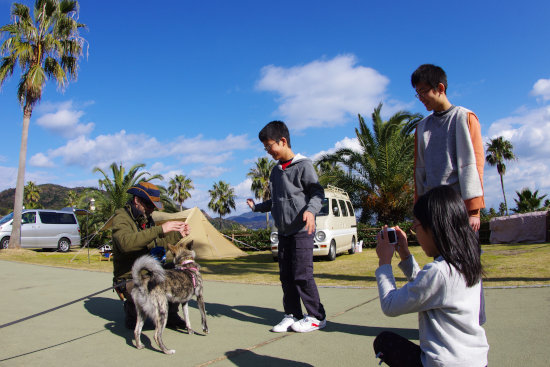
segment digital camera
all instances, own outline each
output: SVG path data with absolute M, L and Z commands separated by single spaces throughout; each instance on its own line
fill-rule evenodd
M 388 240 L 389 244 L 395 245 L 398 241 L 396 232 L 394 228 L 389 228 L 389 227 L 387 228 Z M 382 238 L 384 238 L 384 230 L 382 230 L 380 231 Z

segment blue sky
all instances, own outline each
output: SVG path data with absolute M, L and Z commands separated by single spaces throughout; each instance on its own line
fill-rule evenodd
M 148 172 L 165 176 L 164 186 L 176 174 L 186 174 L 196 186 L 185 206 L 196 206 L 207 211 L 208 191 L 217 180 L 229 181 L 238 196 L 236 215 L 248 210 L 244 200 L 252 194 L 246 175 L 256 159 L 265 155 L 256 133 L 269 121 L 280 118 L 290 126 L 293 150 L 313 158 L 343 146 L 353 147 L 358 113 L 368 120 L 375 106 L 382 101 L 384 118 L 402 109 L 427 114 L 410 85 L 410 74 L 422 63 L 440 64 L 448 74 L 450 102 L 472 109 L 480 119 L 484 141 L 502 135 L 513 143 L 518 160 L 507 164 L 505 187 L 510 208 L 516 193 L 524 187 L 550 194 L 550 61 L 548 17 L 550 2 L 542 1 L 333 1 L 210 1 L 131 1 L 81 0 L 80 21 L 89 27 L 81 34 L 89 43 L 88 56 L 81 60 L 79 78 L 62 93 L 53 83 L 46 84 L 41 103 L 35 108 L 30 124 L 26 178 L 38 184 L 53 183 L 68 186 L 96 186 L 101 174 L 91 172 L 95 166 L 106 169 L 114 161 L 128 167 L 136 163 L 146 163 Z M 0 90 L 0 116 L 3 143 L 0 152 L 0 190 L 15 186 L 23 114 L 15 95 L 20 74 L 18 69 Z M 496 208 L 503 199 L 497 169 L 486 165 L 484 179 L 487 206 Z M 0 24 L 8 24 L 11 1 L 0 0 Z

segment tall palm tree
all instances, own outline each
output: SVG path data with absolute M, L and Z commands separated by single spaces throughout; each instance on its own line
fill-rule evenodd
M 261 157 L 255 162 L 255 166 L 248 171 L 247 176 L 252 179 L 251 189 L 257 199 L 264 201 L 271 199 L 271 192 L 269 179 L 272 169 L 276 166 L 276 162 L 265 157 Z M 269 227 L 269 212 L 266 212 L 266 229 L 270 228 Z
M 30 181 L 29 180 L 26 186 L 25 184 L 24 191 L 24 203 L 26 208 L 38 208 L 39 206 L 40 194 L 40 189 L 36 186 L 34 182 Z
M 184 210 L 182 205 L 185 200 L 191 197 L 191 195 L 189 191 L 195 189 L 191 179 L 186 177 L 185 175 L 177 175 L 169 181 L 168 193 L 179 205 L 180 211 Z
M 107 175 L 101 168 L 97 167 L 93 168 L 93 172 L 100 172 L 105 177 L 99 180 L 99 188 L 106 190 L 106 196 L 105 203 L 101 203 L 101 209 L 104 215 L 108 217 L 113 214 L 116 209 L 122 208 L 131 197 L 131 195 L 126 192 L 129 188 L 142 181 L 150 181 L 154 179 L 162 180 L 163 176 L 159 174 L 151 175 L 145 171 L 139 171 L 145 167 L 145 164 L 141 163 L 133 165 L 126 174 L 126 170 L 121 164 L 117 165 L 114 161 L 110 166 L 112 173 L 112 178 Z
M 7 78 L 12 75 L 16 65 L 20 66 L 22 74 L 17 93 L 17 97 L 23 109 L 23 123 L 18 172 L 14 204 L 14 223 L 10 240 L 9 248 L 20 248 L 21 212 L 22 212 L 24 179 L 29 124 L 34 106 L 40 101 L 44 85 L 48 79 L 54 79 L 62 89 L 67 85 L 70 79 L 76 80 L 78 69 L 78 60 L 82 54 L 85 41 L 79 34 L 79 29 L 86 26 L 77 21 L 79 6 L 77 1 L 69 0 L 36 0 L 33 15 L 28 7 L 22 4 L 13 3 L 11 13 L 14 22 L 0 27 L 0 34 L 8 36 L 0 47 L 0 51 L 3 57 L 0 66 L 0 87 Z
M 525 213 L 535 211 L 542 208 L 541 207 L 542 202 L 547 195 L 540 196 L 539 198 L 537 189 L 534 193 L 528 188 L 522 188 L 521 192 L 515 191 L 519 199 L 513 199 L 518 207 L 514 210 L 518 213 Z
M 362 207 L 361 221 L 366 222 L 375 214 L 379 222 L 388 223 L 396 223 L 403 220 L 409 214 L 414 197 L 413 169 L 414 153 L 414 137 L 413 132 L 418 122 L 422 119 L 422 115 L 401 111 L 395 114 L 387 121 L 383 121 L 380 112 L 383 104 L 379 104 L 374 110 L 372 117 L 372 131 L 367 125 L 361 115 L 359 115 L 359 128 L 354 129 L 361 149 L 359 152 L 348 148 L 341 149 L 331 154 L 323 155 L 316 164 L 331 163 L 340 163 L 349 169 L 347 173 L 336 173 L 333 179 L 334 184 L 348 191 L 355 207 Z
M 235 209 L 235 197 L 234 190 L 229 184 L 225 182 L 220 180 L 218 183 L 214 183 L 213 188 L 209 192 L 211 199 L 208 205 L 209 208 L 220 215 L 220 229 L 221 227 L 221 220 L 223 216 L 230 213 L 231 209 Z
M 500 178 L 502 191 L 504 199 L 504 204 L 506 212 L 506 215 L 508 215 L 508 209 L 504 187 L 503 180 L 503 176 L 505 175 L 506 169 L 505 161 L 515 160 L 516 158 L 513 152 L 513 146 L 511 142 L 505 139 L 501 136 L 490 140 L 487 144 L 487 150 L 486 161 L 492 166 L 496 165 Z

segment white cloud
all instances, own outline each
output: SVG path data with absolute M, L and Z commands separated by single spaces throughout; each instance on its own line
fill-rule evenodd
M 534 85 L 531 94 L 538 97 L 541 97 L 543 101 L 545 101 L 550 100 L 550 79 L 539 79 Z
M 504 186 L 509 208 L 516 206 L 514 200 L 517 196 L 515 192 L 527 187 L 533 191 L 538 189 L 540 196 L 550 193 L 550 145 L 550 106 L 545 106 L 533 109 L 522 108 L 512 116 L 500 119 L 491 124 L 489 130 L 489 136 L 483 141 L 488 142 L 490 138 L 502 136 L 513 144 L 513 151 L 518 160 L 505 162 L 507 168 L 504 177 Z M 499 203 L 503 201 L 500 179 L 496 167 L 492 167 L 486 164 L 484 174 L 485 199 L 487 207 L 498 209 Z
M 37 167 L 42 167 L 46 168 L 53 167 L 55 166 L 54 162 L 45 155 L 42 153 L 37 153 L 31 157 L 29 161 L 29 165 Z
M 76 109 L 73 105 L 72 100 L 58 104 L 49 104 L 40 110 L 46 112 L 36 120 L 37 124 L 55 134 L 68 138 L 73 138 L 78 136 L 90 134 L 95 125 L 91 122 L 87 123 L 81 123 L 80 120 L 84 114 L 84 111 Z
M 227 171 L 227 168 L 216 166 L 202 166 L 201 168 L 195 169 L 190 172 L 190 176 L 192 177 L 203 178 L 211 178 L 220 176 L 223 173 Z
M 275 92 L 280 95 L 280 104 L 277 113 L 283 117 L 290 127 L 300 130 L 310 127 L 338 126 L 345 123 L 362 111 L 372 111 L 384 98 L 384 93 L 390 80 L 374 69 L 358 65 L 355 55 L 340 55 L 331 60 L 318 60 L 305 65 L 286 68 L 270 65 L 263 68 L 261 72 L 262 76 L 256 85 L 259 90 Z
M 116 134 L 100 135 L 92 139 L 84 136 L 80 136 L 68 141 L 64 146 L 41 153 L 35 154 L 35 161 L 43 166 L 46 162 L 61 159 L 65 165 L 74 165 L 89 169 L 98 166 L 105 169 L 113 162 L 123 162 L 129 164 L 134 164 L 149 159 L 161 159 L 171 157 L 179 158 L 181 164 L 200 163 L 211 166 L 223 163 L 231 159 L 233 150 L 245 149 L 250 145 L 246 135 L 235 136 L 230 134 L 225 139 L 205 139 L 202 135 L 192 138 L 178 137 L 169 142 L 160 142 L 154 137 L 144 134 L 127 134 L 124 129 Z M 157 164 L 158 169 L 164 167 L 161 162 Z
M 322 156 L 327 154 L 331 154 L 341 149 L 347 148 L 357 152 L 363 151 L 357 139 L 358 138 L 351 138 L 345 137 L 345 138 L 335 143 L 334 147 L 330 148 L 331 149 L 321 151 L 315 154 L 311 158 L 313 162 L 314 162 L 321 158 Z

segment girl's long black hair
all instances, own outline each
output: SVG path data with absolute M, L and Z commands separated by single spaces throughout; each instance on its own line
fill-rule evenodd
M 465 277 L 468 288 L 480 282 L 483 273 L 480 256 L 481 250 L 476 234 L 470 227 L 468 214 L 464 202 L 458 193 L 449 186 L 439 186 L 430 190 L 420 197 L 414 206 L 413 212 L 423 228 L 432 232 L 435 244 L 440 254 L 448 263 L 453 265 Z

